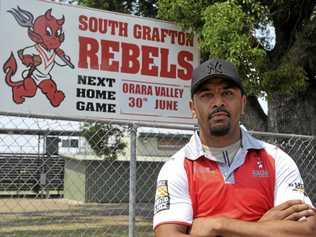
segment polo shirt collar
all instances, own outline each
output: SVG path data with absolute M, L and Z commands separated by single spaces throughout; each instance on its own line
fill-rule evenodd
M 192 160 L 196 160 L 201 157 L 206 157 L 206 158 L 211 160 L 215 160 L 215 158 L 210 155 L 205 154 L 198 132 L 199 131 L 195 131 L 195 132 L 192 136 L 188 144 L 184 147 L 185 157 L 188 159 Z M 246 153 L 247 150 L 252 149 L 257 149 L 255 150 L 263 149 L 263 142 L 255 138 L 251 135 L 249 133 L 244 127 L 241 127 L 241 149 Z

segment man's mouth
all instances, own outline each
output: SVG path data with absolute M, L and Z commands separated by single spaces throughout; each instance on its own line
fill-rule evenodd
M 210 116 L 210 118 L 215 118 L 226 117 L 230 117 L 228 113 L 224 112 L 214 112 L 216 113 L 212 113 Z
M 217 108 L 210 113 L 208 117 L 210 119 L 226 119 L 227 117 L 230 118 L 230 114 L 226 109 L 219 107 L 221 108 Z

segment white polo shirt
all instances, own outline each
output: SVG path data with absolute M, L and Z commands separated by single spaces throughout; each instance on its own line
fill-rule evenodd
M 278 147 L 254 138 L 246 130 L 242 129 L 241 147 L 229 166 L 225 163 L 218 162 L 209 152 L 205 153 L 197 132 L 191 137 L 189 142 L 168 161 L 164 165 L 159 174 L 157 181 L 153 227 L 166 223 L 175 223 L 190 226 L 194 218 L 209 216 L 223 216 L 256 222 L 269 209 L 288 200 L 299 199 L 311 204 L 310 199 L 305 195 L 303 182 L 299 171 L 294 161 Z

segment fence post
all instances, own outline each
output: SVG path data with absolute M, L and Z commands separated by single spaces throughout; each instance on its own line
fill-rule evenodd
M 129 232 L 128 236 L 131 237 L 135 237 L 135 223 L 136 195 L 136 146 L 137 126 L 134 124 L 130 124 L 129 130 L 130 132 L 130 162 L 129 183 Z

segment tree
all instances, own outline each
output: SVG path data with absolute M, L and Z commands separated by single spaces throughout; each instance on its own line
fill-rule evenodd
M 107 10 L 124 13 L 138 15 L 138 16 L 155 17 L 157 13 L 156 0 L 128 0 L 124 1 L 120 0 L 110 0 L 106 1 L 96 0 L 80 0 L 77 2 L 81 5 L 84 5 L 90 7 L 100 9 Z
M 157 6 L 156 4 L 157 0 L 139 0 L 137 5 L 136 6 L 135 11 L 135 15 L 149 17 L 153 17 L 154 19 L 157 15 Z
M 124 127 L 118 125 L 102 122 L 90 122 L 92 123 L 85 122 L 82 129 L 81 135 L 86 138 L 92 148 L 98 157 L 99 156 L 103 157 L 106 159 L 113 160 L 117 159 L 118 155 L 121 154 L 126 147 L 126 143 L 123 140 L 125 130 Z
M 269 103 L 269 122 L 268 126 L 270 131 L 306 134 L 316 134 L 316 66 L 316 46 L 315 42 L 316 32 L 316 16 L 315 8 L 316 2 L 312 0 L 297 1 L 293 0 L 263 0 L 259 1 L 249 0 L 219 0 L 215 1 L 209 0 L 158 0 L 158 17 L 168 20 L 176 21 L 184 28 L 194 32 L 199 38 L 202 58 L 215 57 L 226 58 L 237 65 L 244 81 L 245 86 L 252 99 L 263 92 L 267 92 Z M 274 27 L 276 35 L 276 43 L 274 48 L 270 49 L 267 35 L 262 35 L 269 25 Z M 261 36 L 255 36 L 254 30 L 261 31 Z
M 94 8 L 113 11 L 124 13 L 129 13 L 133 11 L 133 0 L 128 0 L 124 1 L 118 0 L 109 0 L 105 1 L 101 0 L 80 0 L 78 1 L 79 5 L 82 5 Z

